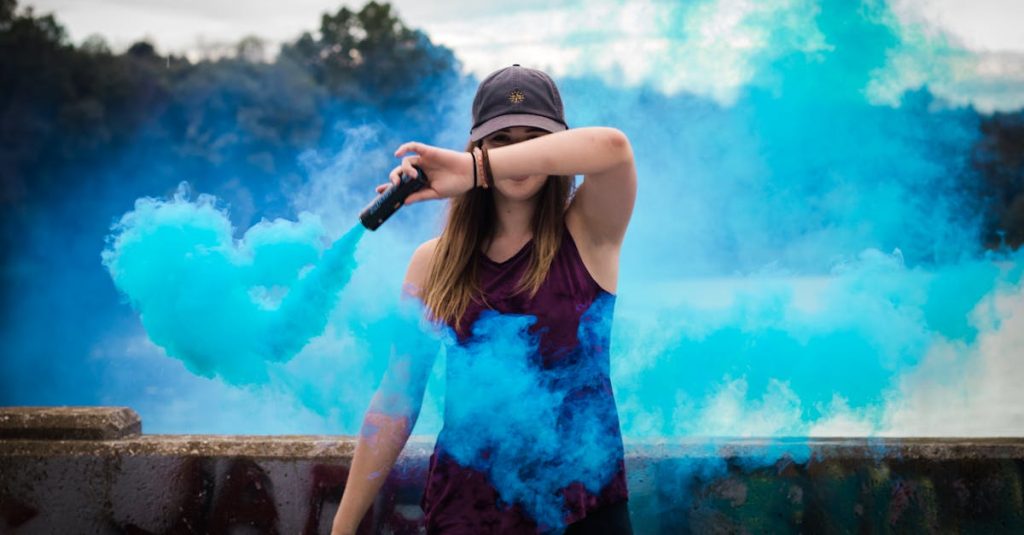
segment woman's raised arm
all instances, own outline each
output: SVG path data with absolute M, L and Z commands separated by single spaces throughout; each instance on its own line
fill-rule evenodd
M 635 201 L 637 188 L 637 177 L 631 144 L 625 134 L 618 129 L 607 127 L 583 127 L 540 136 L 526 141 L 489 150 L 489 158 L 493 175 L 497 178 L 537 174 L 560 175 L 584 175 L 584 180 L 575 194 L 571 211 L 576 211 L 584 223 L 583 228 L 592 246 L 617 246 L 622 243 Z
M 577 192 L 573 210 L 578 210 L 591 242 L 597 246 L 621 244 L 636 199 L 637 177 L 631 144 L 625 134 L 618 129 L 607 127 L 581 127 L 539 136 L 529 140 L 488 150 L 490 168 L 495 179 L 532 175 L 584 175 L 584 182 Z M 410 195 L 406 203 L 453 196 L 469 190 L 472 186 L 472 158 L 469 153 L 448 150 L 416 142 L 401 144 L 394 155 L 399 156 L 412 152 L 416 154 L 403 159 L 405 171 L 414 174 L 411 165 L 420 165 L 428 172 L 431 187 Z

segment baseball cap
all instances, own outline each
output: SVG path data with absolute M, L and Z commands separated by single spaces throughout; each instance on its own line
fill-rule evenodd
M 514 126 L 532 126 L 552 132 L 562 131 L 568 128 L 564 115 L 564 109 L 559 92 L 552 79 L 542 71 L 514 64 L 489 74 L 480 84 L 472 104 L 472 115 L 473 125 L 470 132 L 470 141 L 475 142 L 501 129 Z

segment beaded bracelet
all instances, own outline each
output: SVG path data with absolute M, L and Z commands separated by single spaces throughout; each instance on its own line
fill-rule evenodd
M 475 149 L 470 151 L 473 163 L 473 189 L 477 188 L 478 175 L 477 166 L 477 160 L 475 152 Z
M 482 147 L 482 159 L 485 182 L 489 185 L 487 186 L 492 188 L 494 183 L 492 171 L 490 166 L 487 148 Z
M 485 165 L 484 160 L 484 156 L 486 149 L 482 149 L 479 147 L 474 147 L 473 151 L 475 156 L 479 153 L 479 157 L 475 157 L 474 163 L 476 164 L 474 171 L 475 174 L 484 176 L 485 181 L 479 186 L 487 189 L 490 185 L 490 183 L 486 181 Z

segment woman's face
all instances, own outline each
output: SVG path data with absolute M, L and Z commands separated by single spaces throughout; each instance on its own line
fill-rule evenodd
M 540 191 L 548 177 L 544 175 L 532 175 L 523 177 L 497 178 L 494 185 L 496 192 L 512 200 L 527 200 L 532 198 Z M 535 138 L 550 133 L 540 128 L 516 126 L 499 130 L 483 138 L 483 146 L 490 149 L 508 145 Z

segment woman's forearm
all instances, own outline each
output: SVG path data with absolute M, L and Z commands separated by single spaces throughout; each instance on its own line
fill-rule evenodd
M 415 416 L 391 415 L 375 412 L 372 408 L 366 414 L 350 467 L 348 476 L 339 508 L 333 522 L 332 535 L 345 535 L 354 534 L 360 522 L 374 500 L 388 474 L 407 441 L 415 421 Z
M 504 178 L 538 174 L 557 175 L 582 175 L 604 172 L 632 159 L 632 150 L 627 137 L 619 130 L 608 127 L 584 127 L 549 134 L 511 145 L 489 149 L 488 154 L 492 173 L 495 178 Z
M 419 338 L 410 337 L 406 340 L 397 342 L 393 348 L 388 368 L 370 403 L 365 415 L 339 508 L 334 520 L 332 535 L 345 535 L 353 533 L 376 496 L 388 474 L 405 445 L 418 417 L 424 397 L 426 385 L 435 354 L 421 347 L 412 347 Z

